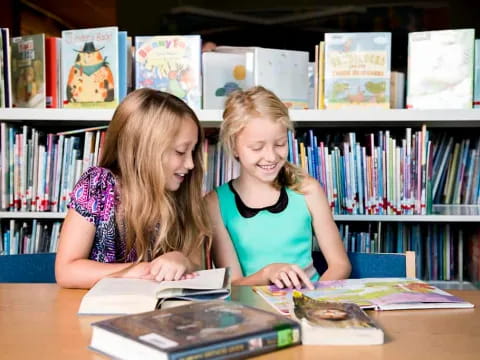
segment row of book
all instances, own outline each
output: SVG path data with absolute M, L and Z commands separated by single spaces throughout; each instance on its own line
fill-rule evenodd
M 293 109 L 359 107 L 404 108 L 405 73 L 391 71 L 391 33 L 383 32 L 361 33 L 325 33 L 325 39 L 316 48 L 315 63 L 309 63 L 309 52 L 302 51 L 246 47 L 220 46 L 213 51 L 202 53 L 202 41 L 200 35 L 138 36 L 132 38 L 116 27 L 63 30 L 61 38 L 47 38 L 42 34 L 9 38 L 9 30 L 3 27 L 0 45 L 0 62 L 2 66 L 0 81 L 0 107 L 17 107 L 114 108 L 132 89 L 147 87 L 169 92 L 184 100 L 194 109 L 222 109 L 226 98 L 232 91 L 262 85 L 274 91 L 287 106 Z M 480 56 L 475 49 L 480 43 L 475 37 L 474 29 L 460 29 L 409 33 L 408 57 L 407 108 L 472 108 L 472 103 L 480 107 Z
M 480 138 L 457 138 L 450 134 L 431 135 L 424 125 L 418 132 L 406 127 L 404 134 L 394 134 L 388 130 L 365 134 L 365 143 L 356 140 L 364 136 L 353 132 L 336 136 L 316 135 L 312 129 L 296 137 L 289 133 L 289 161 L 302 168 L 323 186 L 333 214 L 407 215 L 416 214 L 432 214 L 432 203 L 455 204 L 480 204 Z M 7 211 L 65 211 L 70 192 L 80 176 L 91 166 L 97 165 L 101 155 L 105 134 L 105 126 L 55 133 L 45 133 L 26 125 L 19 127 L 1 121 L 0 126 L 0 208 Z M 206 139 L 203 145 L 203 152 L 205 172 L 203 186 L 205 193 L 237 177 L 240 171 L 238 162 L 226 153 L 217 141 Z
M 331 109 L 346 107 L 357 107 L 404 108 L 405 77 L 403 73 L 391 72 L 390 64 L 391 52 L 391 33 L 385 32 L 373 33 L 326 33 L 324 41 L 320 42 L 315 51 L 315 107 Z M 475 29 L 449 30 L 414 32 L 408 34 L 408 63 L 407 72 L 406 107 L 416 109 L 435 109 L 480 107 L 480 40 L 475 40 Z
M 11 219 L 8 221 L 2 222 L 1 226 L 2 240 L 0 243 L 0 254 L 5 255 L 25 254 L 48 253 L 52 253 L 57 251 L 58 239 L 62 222 L 58 221 L 41 221 L 36 219 L 30 220 L 21 220 Z
M 100 156 L 105 134 L 105 127 L 82 129 L 79 134 L 75 131 L 60 133 L 45 133 L 25 125 L 19 128 L 3 122 L 0 125 L 0 165 L 1 183 L 0 203 L 2 209 L 12 211 L 65 211 L 69 195 L 82 173 L 97 163 Z

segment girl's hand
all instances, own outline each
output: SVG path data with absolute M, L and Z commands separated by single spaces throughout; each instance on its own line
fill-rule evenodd
M 180 280 L 185 275 L 184 279 L 189 277 L 187 273 L 192 266 L 190 260 L 182 253 L 178 251 L 172 251 L 158 257 L 150 262 L 150 270 L 148 276 L 144 278 L 153 279 L 157 281 L 163 281 Z
M 278 288 L 282 288 L 286 287 L 290 288 L 294 287 L 298 289 L 302 288 L 302 282 L 308 289 L 314 289 L 313 284 L 303 270 L 298 266 L 294 264 L 282 263 L 273 263 L 263 268 L 264 278 L 269 282 L 275 284 Z

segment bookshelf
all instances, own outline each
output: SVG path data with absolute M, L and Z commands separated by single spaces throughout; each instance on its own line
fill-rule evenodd
M 462 110 L 442 110 L 376 109 L 342 110 L 293 110 L 289 113 L 297 128 L 315 128 L 327 131 L 340 131 L 344 128 L 358 128 L 360 132 L 364 130 L 377 129 L 410 127 L 419 128 L 424 124 L 433 129 L 457 129 L 462 132 L 473 131 L 476 137 L 480 126 L 480 109 Z M 113 109 L 102 110 L 94 109 L 28 109 L 15 108 L 11 109 L 0 109 L 0 120 L 15 125 L 28 125 L 39 128 L 44 127 L 60 129 L 67 128 L 84 128 L 108 124 L 114 113 Z M 473 227 L 480 222 L 480 205 L 434 205 L 433 214 L 429 215 L 333 215 L 336 221 L 342 223 L 400 223 L 420 224 L 420 226 L 431 226 L 428 224 L 455 224 Z M 0 211 L 0 222 L 7 224 L 9 220 L 16 219 L 21 220 L 60 221 L 66 216 L 64 212 L 18 212 Z M 219 129 L 222 119 L 222 110 L 198 110 L 197 115 L 205 128 Z

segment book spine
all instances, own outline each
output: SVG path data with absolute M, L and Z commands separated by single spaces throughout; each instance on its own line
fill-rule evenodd
M 267 332 L 243 337 L 220 343 L 208 345 L 189 350 L 169 354 L 169 360 L 213 359 L 222 358 L 220 359 L 247 358 L 289 346 L 300 344 L 300 331 L 299 327 L 295 326 Z

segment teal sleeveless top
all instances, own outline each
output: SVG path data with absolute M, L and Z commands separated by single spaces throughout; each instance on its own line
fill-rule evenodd
M 288 197 L 287 207 L 280 212 L 272 212 L 266 209 L 261 209 L 252 217 L 243 217 L 236 204 L 235 194 L 230 187 L 229 182 L 215 189 L 218 197 L 221 216 L 224 224 L 232 240 L 244 276 L 249 276 L 272 263 L 285 263 L 296 264 L 303 269 L 313 282 L 320 278 L 313 265 L 312 256 L 312 220 L 304 196 L 286 188 L 286 193 Z

